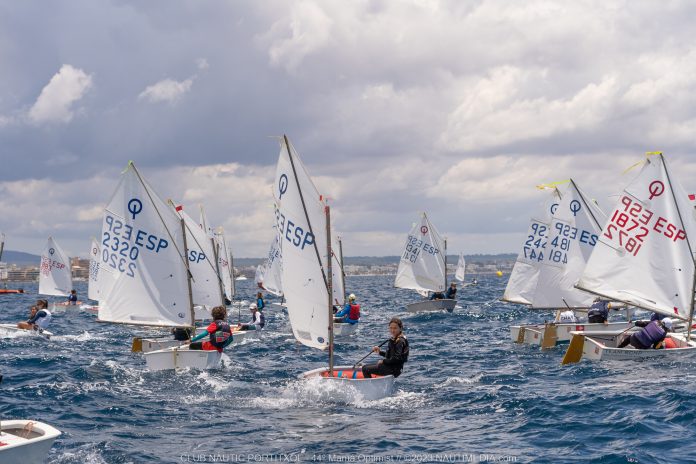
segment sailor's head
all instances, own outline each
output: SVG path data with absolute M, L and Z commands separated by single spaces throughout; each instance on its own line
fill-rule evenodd
M 260 292 L 257 293 L 257 298 L 263 298 L 263 294 Z
M 670 318 L 668 317 L 661 320 L 662 324 L 666 329 L 671 331 L 673 327 L 673 320 Z
M 32 306 L 30 312 L 33 317 L 38 311 L 38 310 L 37 306 Z
M 74 295 L 75 293 L 76 295 L 76 291 L 74 288 L 70 293 Z
M 349 296 L 349 300 L 350 302 L 354 302 L 356 299 L 356 295 L 351 293 Z
M 250 311 L 255 312 L 257 309 L 257 304 L 253 303 L 249 306 Z
M 394 337 L 398 336 L 403 330 L 403 325 L 402 321 L 398 318 L 395 317 L 390 320 L 389 324 L 389 328 L 390 334 Z
M 44 299 L 38 299 L 36 305 L 37 310 L 40 309 L 47 309 L 48 307 L 48 301 Z
M 456 282 L 451 282 L 450 287 L 454 288 L 458 287 L 457 286 Z
M 223 320 L 226 318 L 226 314 L 227 312 L 225 307 L 223 306 L 217 306 L 212 308 L 211 312 L 214 320 Z

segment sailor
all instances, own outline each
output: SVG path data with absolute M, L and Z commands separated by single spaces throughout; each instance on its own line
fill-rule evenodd
M 475 278 L 473 278 L 472 283 L 472 285 L 477 285 L 478 283 L 477 279 Z
M 259 311 L 262 311 L 264 308 L 265 310 L 265 303 L 263 298 L 263 294 L 260 292 L 258 292 L 257 295 L 257 302 L 256 304 Z
M 238 330 L 248 331 L 249 330 L 258 330 L 262 329 L 265 325 L 265 315 L 260 311 L 255 303 L 251 303 L 249 307 L 251 314 L 251 319 L 250 323 L 246 324 L 238 324 Z
M 573 324 L 578 322 L 577 316 L 576 316 L 574 311 L 571 309 L 567 309 L 567 310 L 560 313 L 558 321 L 560 323 L 566 323 Z
M 455 282 L 451 282 L 450 286 L 447 290 L 445 294 L 445 298 L 448 299 L 455 299 L 456 297 L 457 289 L 457 285 Z
M 429 299 L 432 300 L 439 300 L 444 299 L 444 294 L 441 292 L 433 292 Z
M 390 338 L 388 342 L 388 347 L 386 352 L 382 351 L 377 346 L 373 348 L 373 352 L 377 353 L 386 359 L 381 360 L 375 364 L 362 366 L 362 373 L 365 378 L 370 378 L 374 375 L 392 375 L 397 378 L 401 373 L 405 362 L 407 362 L 409 354 L 409 346 L 407 338 L 403 333 L 403 322 L 398 318 L 392 318 L 389 323 Z
M 339 311 L 335 314 L 334 322 L 355 324 L 359 322 L 360 316 L 360 305 L 356 303 L 356 298 L 355 294 L 350 294 L 348 303 L 345 304 L 344 308 Z
M 609 310 L 612 309 L 611 303 L 608 301 L 600 298 L 596 298 L 593 303 L 588 312 L 588 323 L 603 323 L 606 325 L 608 324 L 608 320 Z
M 67 304 L 70 305 L 76 305 L 78 300 L 76 290 L 72 289 L 68 297 Z
M 46 300 L 39 300 L 36 306 L 31 307 L 31 317 L 25 322 L 18 322 L 17 327 L 21 329 L 42 331 L 48 328 L 52 318 L 51 314 L 47 308 L 48 304 Z
M 232 343 L 233 339 L 231 327 L 226 321 L 226 316 L 227 312 L 225 307 L 221 306 L 216 306 L 211 310 L 213 320 L 206 330 L 193 338 L 189 346 L 189 350 L 204 350 L 209 351 L 216 350 L 221 353 L 225 347 Z M 204 338 L 208 336 L 209 340 L 202 342 L 198 341 Z
M 626 335 L 622 341 L 617 348 L 623 348 L 630 344 L 632 346 L 637 349 L 661 348 L 668 332 L 672 330 L 673 326 L 673 322 L 671 318 L 666 317 L 660 321 L 655 320 L 647 323 L 636 322 L 636 326 L 644 326 L 641 330 L 630 335 Z

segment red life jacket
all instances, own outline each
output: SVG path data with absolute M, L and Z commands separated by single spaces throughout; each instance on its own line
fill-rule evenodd
M 232 332 L 230 327 L 228 323 L 220 320 L 216 320 L 211 323 L 207 329 L 209 333 L 209 340 L 211 344 L 220 351 L 224 348 L 226 340 L 232 336 Z
M 360 305 L 356 304 L 350 304 L 350 309 L 348 317 L 352 320 L 359 320 L 360 316 Z

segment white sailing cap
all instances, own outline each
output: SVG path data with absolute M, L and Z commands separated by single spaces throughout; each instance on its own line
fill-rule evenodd
M 249 310 L 257 309 L 257 304 L 255 303 L 251 303 L 249 307 L 251 309 Z
M 662 319 L 662 324 L 667 328 L 671 330 L 673 327 L 673 321 L 672 319 L 667 317 L 667 318 Z

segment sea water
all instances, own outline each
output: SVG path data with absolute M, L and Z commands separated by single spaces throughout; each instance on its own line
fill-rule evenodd
M 608 462 L 696 462 L 696 359 L 653 360 L 560 365 L 563 347 L 543 352 L 537 348 L 512 343 L 508 326 L 525 322 L 542 322 L 553 314 L 526 311 L 523 307 L 499 302 L 506 279 L 479 275 L 479 285 L 460 288 L 455 313 L 406 314 L 404 305 L 421 298 L 413 292 L 393 288 L 393 277 L 357 276 L 347 278 L 347 290 L 357 295 L 362 308 L 362 321 L 356 335 L 336 342 L 336 364 L 352 364 L 387 336 L 387 323 L 392 316 L 402 317 L 411 348 L 410 357 L 393 396 L 379 401 L 348 400 L 327 390 L 323 382 L 297 380 L 298 374 L 327 364 L 327 354 L 296 344 L 285 313 L 268 298 L 266 329 L 225 352 L 221 370 L 147 372 L 142 355 L 130 352 L 132 337 L 150 335 L 153 331 L 96 322 L 95 315 L 73 308 L 55 314 L 50 329 L 55 335 L 51 340 L 22 336 L 0 338 L 0 372 L 5 376 L 0 388 L 0 419 L 28 418 L 46 422 L 63 431 L 50 453 L 48 463 L 331 462 Z M 25 284 L 25 295 L 0 295 L 0 324 L 26 319 L 38 292 L 36 284 Z M 256 290 L 253 280 L 238 282 L 238 301 L 252 302 Z M 232 322 L 250 319 L 246 308 L 230 312 Z M 86 285 L 77 283 L 79 294 L 84 299 Z

